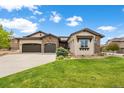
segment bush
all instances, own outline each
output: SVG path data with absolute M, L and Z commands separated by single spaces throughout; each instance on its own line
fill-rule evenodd
M 61 47 L 59 48 L 58 48 L 56 52 L 57 56 L 61 56 L 65 57 L 68 56 L 68 50 L 62 47 Z

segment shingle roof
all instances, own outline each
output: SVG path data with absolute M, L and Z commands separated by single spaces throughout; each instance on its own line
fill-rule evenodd
M 35 39 L 39 40 L 48 36 L 52 36 L 56 38 L 60 38 L 52 34 L 46 34 L 45 36 L 39 37 L 29 37 L 17 38 L 15 39 L 20 39 L 27 40 L 29 39 L 30 41 L 30 39 L 35 40 L 33 39 L 37 40 Z
M 84 29 L 78 31 L 71 34 L 70 36 L 74 35 L 75 34 L 83 31 L 87 31 L 91 33 L 99 36 L 103 37 L 105 36 L 95 31 L 88 28 L 84 28 Z
M 124 41 L 124 37 L 120 37 L 122 38 L 115 38 L 108 40 L 111 41 Z
M 77 31 L 71 34 L 68 39 L 75 34 L 79 33 L 83 31 L 87 31 L 93 34 L 101 37 L 102 38 L 105 36 L 95 31 L 88 28 L 84 28 L 84 29 Z
M 48 36 L 52 36 L 56 38 L 60 38 L 54 35 L 49 33 L 49 34 L 46 35 L 40 38 L 44 38 Z
M 24 37 L 22 38 L 13 38 L 15 39 L 28 40 L 39 40 L 43 38 L 39 37 Z
M 47 35 L 48 34 L 42 31 L 38 31 L 29 35 L 23 37 L 29 37 L 38 33 L 42 33 Z
M 69 36 L 59 36 L 59 37 L 52 34 L 48 34 L 44 32 L 40 31 L 33 33 L 29 35 L 25 36 L 22 38 L 15 38 L 18 39 L 41 39 L 45 37 L 50 36 L 50 35 L 59 39 L 61 40 L 59 41 L 66 41 L 73 35 L 83 31 L 87 31 L 93 34 L 101 37 L 101 38 L 105 36 L 101 34 L 92 30 L 88 28 L 85 28 L 83 29 L 73 33 L 68 37 Z M 41 37 L 29 37 L 35 34 L 37 34 L 38 33 L 42 33 L 47 34 L 45 36 Z

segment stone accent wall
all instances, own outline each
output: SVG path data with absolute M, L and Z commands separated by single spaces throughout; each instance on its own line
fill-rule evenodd
M 95 52 L 96 54 L 100 53 L 100 37 L 99 36 L 95 36 Z
M 51 43 L 56 44 L 57 49 L 59 46 L 59 42 L 58 38 L 51 36 L 47 36 L 42 39 L 42 43 L 43 47 L 42 46 L 42 51 L 44 51 L 44 45 L 48 43 Z
M 12 50 L 18 50 L 19 48 L 19 40 L 17 39 L 12 39 L 10 43 L 10 46 Z

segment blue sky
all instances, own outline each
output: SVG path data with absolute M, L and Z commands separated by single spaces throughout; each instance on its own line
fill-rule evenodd
M 45 32 L 47 33 L 51 33 L 58 36 L 67 36 L 74 32 L 82 29 L 86 27 L 96 31 L 106 36 L 102 39 L 102 44 L 103 44 L 109 39 L 115 37 L 123 37 L 124 35 L 124 6 L 105 6 L 85 5 L 75 6 L 70 5 L 66 6 L 65 5 L 55 6 L 54 5 L 50 6 L 44 5 L 46 6 L 9 6 L 5 5 L 7 6 L 0 6 L 0 24 L 3 24 L 4 28 L 8 30 L 12 30 L 14 31 L 14 35 L 18 37 L 24 36 L 26 35 L 40 30 Z

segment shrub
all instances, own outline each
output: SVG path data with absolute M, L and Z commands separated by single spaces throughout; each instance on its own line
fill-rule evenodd
M 65 57 L 68 56 L 68 50 L 62 47 L 61 47 L 59 48 L 58 48 L 56 52 L 57 56 L 61 56 Z

